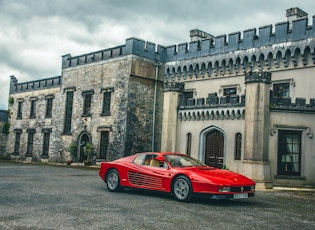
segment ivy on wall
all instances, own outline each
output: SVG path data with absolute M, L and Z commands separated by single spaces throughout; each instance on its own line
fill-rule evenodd
M 2 133 L 5 133 L 3 134 L 8 135 L 9 134 L 10 124 L 11 123 L 5 122 L 2 128 Z

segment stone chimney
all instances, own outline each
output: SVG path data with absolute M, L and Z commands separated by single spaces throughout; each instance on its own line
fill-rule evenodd
M 195 30 L 191 30 L 190 33 L 191 42 L 204 40 L 209 39 L 214 40 L 214 36 L 205 32 L 202 31 L 198 29 L 193 29 Z
M 294 8 L 287 9 L 286 12 L 287 21 L 289 22 L 289 28 L 291 31 L 292 27 L 292 21 L 299 19 L 305 18 L 309 15 L 308 14 L 299 8 L 298 7 L 294 7 Z

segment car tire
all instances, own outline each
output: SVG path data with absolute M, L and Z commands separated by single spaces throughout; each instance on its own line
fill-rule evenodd
M 106 176 L 106 183 L 107 187 L 110 192 L 116 192 L 121 190 L 120 181 L 119 173 L 118 173 L 116 169 L 110 169 Z
M 190 180 L 185 176 L 177 176 L 179 177 L 175 178 L 172 184 L 172 193 L 175 199 L 182 202 L 189 202 L 192 196 L 192 186 Z

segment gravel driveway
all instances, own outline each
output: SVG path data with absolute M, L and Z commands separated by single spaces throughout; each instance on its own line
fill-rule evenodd
M 99 178 L 97 170 L 73 167 L 61 167 L 46 165 L 25 164 L 0 161 L 0 229 L 140 229 L 195 229 L 292 229 L 315 230 L 315 191 L 287 191 L 271 190 L 257 191 L 255 197 L 244 200 L 234 200 L 223 201 L 195 199 L 189 203 L 176 202 L 170 195 L 136 190 L 128 190 L 118 193 L 112 193 L 108 191 L 103 181 Z

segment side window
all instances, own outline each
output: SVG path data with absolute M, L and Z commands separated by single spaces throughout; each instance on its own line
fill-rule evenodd
M 73 91 L 69 91 L 68 93 L 67 91 L 66 100 L 65 116 L 64 127 L 64 133 L 71 133 L 72 114 L 73 98 Z
M 111 104 L 111 92 L 104 92 L 103 97 L 103 103 L 102 114 L 100 115 L 106 116 L 110 116 L 111 112 L 110 110 Z
M 223 88 L 223 95 L 226 99 L 226 103 L 231 103 L 231 96 L 237 95 L 237 87 L 230 87 L 228 88 Z
M 236 133 L 235 136 L 235 154 L 234 159 L 237 160 L 241 160 L 242 143 L 242 137 L 241 133 Z
M 50 128 L 44 128 L 46 129 L 42 129 L 43 137 L 43 144 L 42 157 L 48 157 L 49 153 L 50 140 L 50 136 L 51 130 Z
M 109 142 L 109 131 L 101 131 L 100 142 L 100 149 L 99 158 L 102 159 L 106 159 L 107 154 L 108 150 Z
M 36 116 L 36 102 L 37 98 L 31 98 L 30 101 L 30 117 L 28 118 L 35 118 Z
M 152 160 L 154 160 L 152 159 L 156 157 L 156 155 L 153 155 L 149 154 L 151 155 L 146 155 L 146 157 L 143 164 L 146 165 L 150 165 Z
M 134 160 L 133 163 L 138 165 L 142 165 L 144 160 L 146 156 L 147 155 L 142 154 L 138 155 Z
M 286 97 L 290 97 L 290 85 L 287 81 L 287 83 L 281 83 L 273 84 L 273 93 L 274 97 L 281 97 L 279 98 Z
M 51 118 L 52 116 L 52 112 L 53 100 L 54 96 L 52 95 L 47 96 L 45 97 L 46 101 L 46 106 L 45 117 L 47 118 Z
M 15 155 L 19 155 L 20 149 L 21 136 L 22 130 L 20 129 L 16 129 L 14 130 L 15 134 L 15 138 L 14 149 L 14 153 Z
M 279 130 L 278 141 L 278 175 L 299 176 L 301 175 L 301 131 L 285 130 Z
M 83 97 L 83 116 L 91 116 L 91 108 L 92 100 L 92 96 L 94 92 L 94 90 L 88 90 L 90 91 L 86 91 L 82 93 Z
M 23 101 L 18 101 L 17 117 L 17 119 L 22 119 L 22 115 Z
M 191 156 L 191 149 L 192 135 L 191 133 L 187 133 L 186 138 L 186 154 L 190 156 Z
M 181 106 L 185 106 L 189 105 L 189 101 L 191 101 L 192 104 L 193 102 L 193 91 L 189 91 L 187 92 L 183 92 L 180 96 L 179 101 L 179 105 Z
M 27 131 L 28 135 L 27 146 L 26 156 L 32 156 L 33 154 L 33 143 L 35 131 L 35 129 L 28 129 Z

